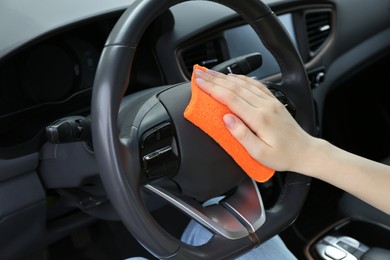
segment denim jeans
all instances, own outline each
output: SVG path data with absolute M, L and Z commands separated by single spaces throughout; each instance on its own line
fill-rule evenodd
M 241 256 L 236 259 L 238 260 L 254 260 L 258 259 L 265 260 L 282 260 L 297 259 L 289 250 L 279 236 L 275 236 L 268 240 L 259 246 L 255 248 Z M 202 226 L 195 221 L 191 221 L 186 228 L 182 235 L 181 240 L 186 243 L 195 246 L 200 245 L 205 243 L 212 237 L 212 233 Z

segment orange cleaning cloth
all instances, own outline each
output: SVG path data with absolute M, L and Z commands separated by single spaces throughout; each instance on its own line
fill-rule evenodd
M 195 82 L 194 73 L 191 80 L 191 89 L 192 95 L 189 103 L 184 112 L 184 117 L 202 130 L 217 142 L 235 161 L 246 173 L 249 176 L 256 181 L 260 182 L 264 182 L 270 179 L 273 175 L 275 171 L 261 164 L 250 156 L 243 146 L 230 134 L 223 121 L 223 117 L 225 114 L 232 113 L 226 106 L 217 101 L 199 88 Z M 194 69 L 207 70 L 205 68 L 195 64 Z

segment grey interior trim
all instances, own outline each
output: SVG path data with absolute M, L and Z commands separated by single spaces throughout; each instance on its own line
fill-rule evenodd
M 390 29 L 387 29 L 375 35 L 351 49 L 330 64 L 326 71 L 325 80 L 319 87 L 313 90 L 313 96 L 316 101 L 318 110 L 318 122 L 322 122 L 324 103 L 327 96 L 328 92 L 335 88 L 345 79 L 354 74 L 358 73 L 361 69 L 370 64 L 370 57 L 378 57 L 378 54 L 385 54 L 390 52 L 389 45 L 390 47 Z M 350 65 L 354 63 L 354 67 Z
M 13 159 L 0 159 L 0 182 L 34 170 L 37 168 L 39 159 L 39 153 L 33 153 L 25 156 Z
M 17 213 L 18 211 L 23 210 L 36 204 L 42 203 L 46 199 L 44 191 L 36 172 L 32 172 L 25 174 L 1 183 L 0 184 L 0 203 L 1 207 L 0 218 L 0 223 L 6 218 L 13 214 Z
M 0 20 L 0 24 L 2 24 L 0 42 L 0 61 L 6 55 L 26 43 L 40 36 L 64 26 L 100 15 L 106 14 L 112 12 L 123 10 L 135 0 L 125 0 L 95 1 L 93 0 L 56 2 L 48 0 L 43 0 L 39 2 L 39 6 L 35 1 L 23 0 L 18 1 L 6 0 L 1 2 L 0 7 L 1 11 Z

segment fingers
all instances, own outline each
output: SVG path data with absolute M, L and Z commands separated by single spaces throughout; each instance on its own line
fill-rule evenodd
M 251 110 L 255 107 L 244 99 L 237 95 L 229 89 L 216 84 L 209 81 L 207 81 L 202 78 L 196 78 L 196 82 L 199 87 L 204 91 L 221 103 L 227 106 L 233 113 L 242 117 L 246 114 L 252 114 L 247 112 Z M 253 99 L 253 97 L 248 97 L 249 99 Z
M 195 70 L 195 79 L 198 86 L 204 91 L 223 104 L 225 104 L 232 112 L 243 120 L 247 126 L 254 129 L 256 121 L 260 118 L 258 113 L 261 113 L 261 110 L 266 109 L 273 103 L 277 102 L 278 105 L 279 102 L 261 83 L 243 76 L 239 76 L 225 75 L 214 71 L 208 70 L 205 72 L 199 70 Z
M 239 118 L 234 115 L 230 114 L 226 114 L 223 118 L 225 125 L 234 138 L 241 144 L 254 159 L 260 162 L 262 158 L 262 154 L 266 153 L 267 149 L 271 147 L 265 142 L 253 133 Z
M 210 83 L 214 87 L 222 87 L 230 91 L 244 99 L 248 103 L 254 106 L 258 102 L 257 98 L 264 98 L 268 95 L 264 91 L 257 86 L 262 85 L 259 81 L 254 85 L 255 79 L 251 82 L 245 80 L 245 77 L 241 77 L 232 75 L 226 75 L 210 70 L 204 72 L 200 70 L 195 70 L 195 76 L 198 80 L 200 78 Z M 264 86 L 261 87 L 265 88 Z
M 252 85 L 258 89 L 259 89 L 269 96 L 274 98 L 274 96 L 267 87 L 266 87 L 260 82 L 252 78 L 242 75 L 233 74 L 229 74 L 229 76 L 234 77 L 235 77 L 241 80 L 243 86 L 244 85 Z

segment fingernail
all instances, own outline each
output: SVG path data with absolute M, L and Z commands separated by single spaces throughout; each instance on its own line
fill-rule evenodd
M 236 124 L 236 121 L 234 117 L 230 114 L 227 114 L 223 116 L 223 120 L 226 127 L 231 129 L 232 127 L 233 129 Z
M 206 82 L 204 79 L 200 78 L 196 78 L 195 80 L 196 84 L 200 87 L 204 87 Z
M 196 69 L 194 73 L 196 77 L 201 77 L 205 75 L 205 74 L 202 70 Z
M 206 73 L 213 76 L 217 76 L 219 73 L 215 71 L 208 69 L 204 72 Z

